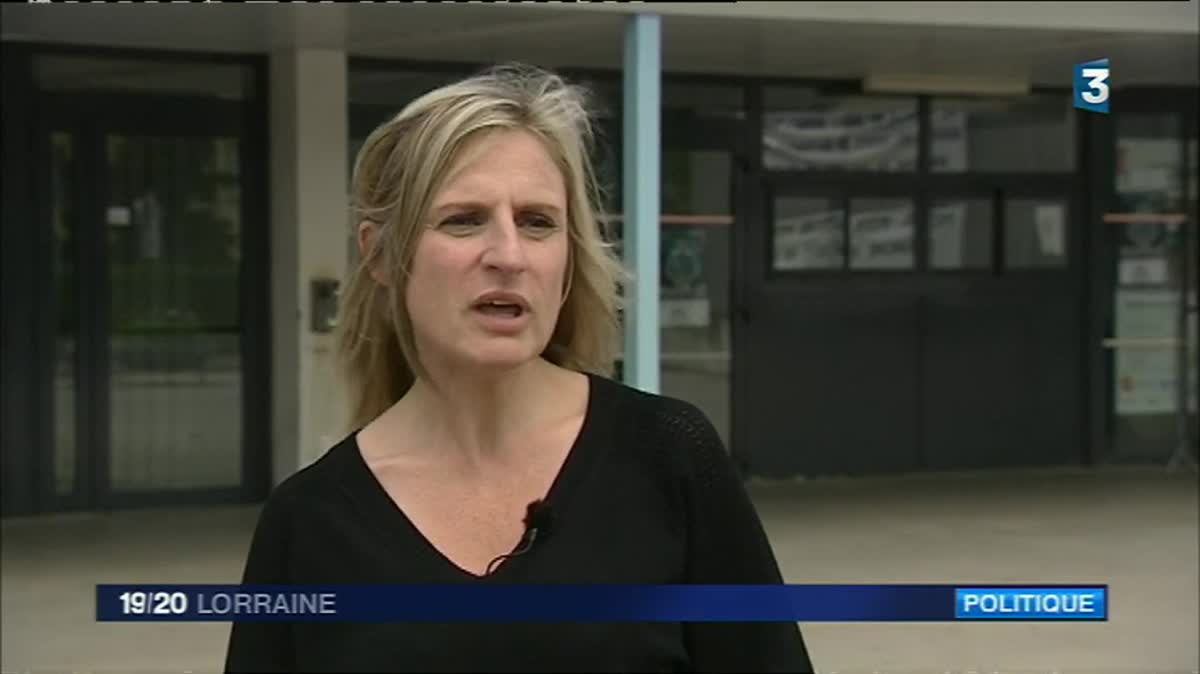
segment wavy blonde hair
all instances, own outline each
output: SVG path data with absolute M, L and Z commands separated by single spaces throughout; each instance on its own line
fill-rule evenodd
M 365 426 L 402 397 L 418 377 L 423 377 L 405 299 L 407 282 L 415 250 L 433 200 L 466 143 L 479 134 L 497 130 L 523 130 L 538 137 L 562 173 L 567 192 L 568 256 L 563 306 L 543 357 L 562 367 L 609 376 L 613 370 L 618 324 L 618 288 L 625 275 L 601 229 L 602 194 L 590 161 L 595 145 L 588 91 L 544 69 L 509 63 L 425 94 L 373 131 L 359 150 L 352 174 L 350 222 L 355 230 L 363 220 L 375 223 L 377 230 L 368 249 L 350 272 L 342 299 L 337 338 L 339 368 L 350 398 L 348 422 L 352 430 Z M 386 286 L 376 281 L 370 270 L 382 271 L 390 281 Z

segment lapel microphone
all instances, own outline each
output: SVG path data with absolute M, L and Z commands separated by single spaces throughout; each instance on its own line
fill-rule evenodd
M 502 562 L 506 560 L 528 552 L 538 540 L 545 542 L 553 531 L 555 517 L 551 506 L 542 499 L 538 499 L 528 504 L 523 522 L 525 526 L 524 532 L 515 549 L 511 552 L 497 557 L 488 564 L 484 575 L 491 575 L 496 567 Z
M 526 515 L 523 521 L 525 525 L 525 533 L 521 541 L 527 544 L 522 552 L 527 550 L 539 539 L 545 541 L 553 530 L 554 514 L 551 506 L 543 500 L 539 499 L 530 503 L 527 507 Z M 519 544 L 518 549 L 522 548 Z

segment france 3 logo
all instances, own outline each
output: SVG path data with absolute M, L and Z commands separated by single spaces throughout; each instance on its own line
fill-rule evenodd
M 1109 59 L 1104 58 L 1079 64 L 1074 67 L 1074 107 L 1092 112 L 1109 113 L 1110 86 L 1109 79 L 1110 74 Z

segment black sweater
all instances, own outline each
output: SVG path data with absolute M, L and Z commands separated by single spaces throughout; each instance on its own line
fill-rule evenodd
M 590 395 L 582 428 L 545 500 L 554 513 L 553 533 L 525 553 L 508 559 L 489 575 L 478 578 L 449 562 L 421 535 L 385 492 L 361 457 L 353 434 L 277 487 L 267 501 L 254 534 L 242 582 L 257 584 L 359 584 L 468 583 L 775 584 L 783 580 L 757 515 L 717 434 L 703 413 L 684 401 L 648 394 L 601 377 L 590 376 Z M 225 668 L 231 672 L 286 671 L 320 672 L 417 671 L 813 671 L 799 631 L 795 623 L 523 623 L 447 624 L 252 623 L 233 624 Z

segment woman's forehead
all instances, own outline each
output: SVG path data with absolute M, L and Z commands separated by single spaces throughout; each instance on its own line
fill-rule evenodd
M 496 132 L 473 142 L 462 151 L 452 165 L 435 198 L 437 204 L 453 201 L 477 199 L 487 195 L 520 194 L 521 198 L 561 205 L 565 200 L 565 180 L 560 169 L 538 139 L 526 132 Z

